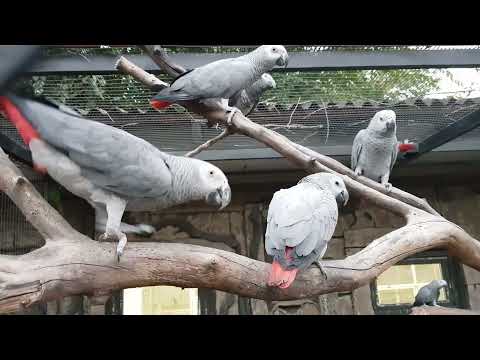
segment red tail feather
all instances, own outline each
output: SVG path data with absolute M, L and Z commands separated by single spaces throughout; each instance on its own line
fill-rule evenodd
M 29 145 L 32 140 L 41 137 L 38 133 L 25 118 L 16 107 L 8 98 L 4 96 L 0 96 L 0 108 L 5 115 L 8 121 L 10 121 L 17 129 L 25 144 Z
M 272 287 L 278 287 L 283 289 L 287 288 L 292 284 L 295 279 L 298 269 L 288 270 L 284 270 L 278 262 L 276 261 L 272 262 L 272 266 L 268 281 L 268 285 Z
M 406 152 L 411 151 L 416 149 L 416 145 L 412 143 L 401 143 L 403 144 L 399 144 L 398 148 L 399 152 Z
M 155 100 L 151 100 L 150 103 L 152 106 L 154 108 L 158 110 L 164 109 L 169 107 L 172 103 L 164 101 Z

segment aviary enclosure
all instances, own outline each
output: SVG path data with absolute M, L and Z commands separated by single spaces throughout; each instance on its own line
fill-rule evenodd
M 0 190 L 0 314 L 53 314 L 476 314 L 480 309 L 480 223 L 479 218 L 480 100 L 480 47 L 402 46 L 263 46 L 270 52 L 258 61 L 259 47 L 191 47 L 159 45 L 78 47 L 66 46 L 0 46 L 0 79 L 2 114 L 0 121 Z M 358 135 L 378 118 L 396 131 L 395 147 L 384 150 L 384 139 L 365 142 L 358 153 Z M 345 192 L 324 183 L 298 182 L 315 173 L 329 173 L 336 182 L 344 184 Z M 389 177 L 368 178 L 369 168 L 378 166 L 386 158 Z M 362 162 L 369 145 L 379 140 L 381 152 Z M 270 74 L 263 88 L 249 88 L 264 73 Z M 144 154 L 165 159 L 162 170 Z M 219 177 L 205 180 L 200 173 L 206 168 Z M 165 184 L 160 195 L 145 196 L 161 183 Z M 181 166 L 162 154 L 178 157 L 188 166 Z M 258 71 L 243 70 L 250 58 Z M 276 195 L 283 189 L 294 189 L 281 199 Z M 126 237 L 123 251 L 118 252 L 123 233 Z M 143 140 L 149 144 L 144 151 L 137 150 Z M 107 194 L 108 200 L 99 200 L 99 193 Z M 244 108 L 238 97 L 251 104 Z M 91 185 L 87 192 L 78 183 Z M 39 149 L 52 149 L 48 156 Z M 208 65 L 216 71 L 201 71 Z M 123 213 L 123 199 L 129 198 Z M 84 119 L 103 125 L 99 128 Z M 106 203 L 106 211 L 96 205 Z M 355 168 L 361 162 L 364 171 Z

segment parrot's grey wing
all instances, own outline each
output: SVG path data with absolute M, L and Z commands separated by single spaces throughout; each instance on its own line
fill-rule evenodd
M 149 194 L 153 192 L 162 193 L 170 186 L 172 178 L 166 161 L 169 157 L 147 142 L 126 132 L 95 121 L 88 120 L 71 114 L 67 111 L 59 111 L 56 107 L 40 102 L 14 97 L 10 97 L 44 140 L 66 154 L 82 168 L 82 173 L 98 186 L 111 190 L 115 188 L 117 193 L 125 195 Z
M 210 98 L 218 98 L 216 97 L 230 98 L 233 94 L 231 89 L 238 89 L 244 83 L 247 76 L 251 71 L 252 65 L 245 61 L 239 60 L 232 58 L 217 61 L 198 68 L 175 81 L 171 86 L 171 91 L 177 93 L 184 92 L 193 97 Z
M 355 137 L 353 143 L 351 157 L 351 167 L 354 171 L 356 167 L 362 151 L 363 144 L 365 137 L 365 130 L 360 130 Z
M 335 200 L 332 196 L 328 196 L 324 191 L 315 191 L 315 188 L 310 185 L 302 184 L 289 189 L 280 191 L 275 194 L 269 208 L 268 220 L 266 238 L 267 246 L 271 248 L 282 249 L 286 246 L 292 247 L 296 247 L 296 253 L 300 256 L 306 256 L 315 250 L 318 252 L 325 248 L 333 233 L 337 222 L 338 212 Z
M 178 80 L 184 76 L 194 71 L 195 69 L 196 68 L 188 70 L 187 71 L 177 76 L 170 84 L 170 86 L 171 86 Z
M 249 111 L 245 114 L 245 116 L 249 116 L 256 108 L 260 100 L 261 99 L 257 99 L 253 104 Z
M 391 150 L 391 157 L 390 170 L 391 172 L 396 162 L 397 157 L 398 153 L 398 146 L 396 141 Z
M 242 94 L 246 91 L 242 90 L 237 92 L 231 97 L 230 98 L 228 104 L 231 107 L 237 106 L 238 103 L 242 95 Z

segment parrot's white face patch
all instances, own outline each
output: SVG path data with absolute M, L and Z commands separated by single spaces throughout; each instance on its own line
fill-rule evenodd
M 199 185 L 205 195 L 205 200 L 207 204 L 219 207 L 219 211 L 229 205 L 231 198 L 231 190 L 226 176 L 219 168 L 211 164 L 204 162 L 199 170 Z
M 279 66 L 285 66 L 285 68 L 288 64 L 288 53 L 284 46 L 280 45 L 262 45 L 264 46 L 260 47 L 263 51 L 265 60 L 272 63 L 273 64 Z
M 374 131 L 378 132 L 382 132 L 382 133 L 396 130 L 396 115 L 394 111 L 390 110 L 383 110 L 376 113 L 370 122 L 368 128 Z
M 264 84 L 265 84 L 267 88 L 276 88 L 276 83 L 272 76 L 270 74 L 266 73 L 262 75 L 262 80 Z

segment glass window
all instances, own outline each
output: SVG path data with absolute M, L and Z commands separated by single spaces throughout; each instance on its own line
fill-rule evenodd
M 128 315 L 198 315 L 198 300 L 197 289 L 183 289 L 171 286 L 156 286 L 154 287 L 147 287 L 141 288 L 125 289 L 123 293 L 123 314 Z
M 456 262 L 443 251 L 439 250 L 431 250 L 411 257 L 403 260 L 385 271 L 376 280 L 371 283 L 372 304 L 376 314 L 408 314 L 414 302 L 419 289 L 433 280 L 438 280 L 442 279 L 448 282 L 448 289 L 441 289 L 438 302 L 441 306 L 461 308 L 466 308 L 468 303 L 463 272 L 460 265 Z
M 378 305 L 389 305 L 412 304 L 419 289 L 433 280 L 438 280 L 443 279 L 441 267 L 440 263 L 424 264 L 398 265 L 393 266 L 378 277 L 377 281 Z M 442 289 L 439 298 L 439 302 L 447 300 L 445 289 Z

